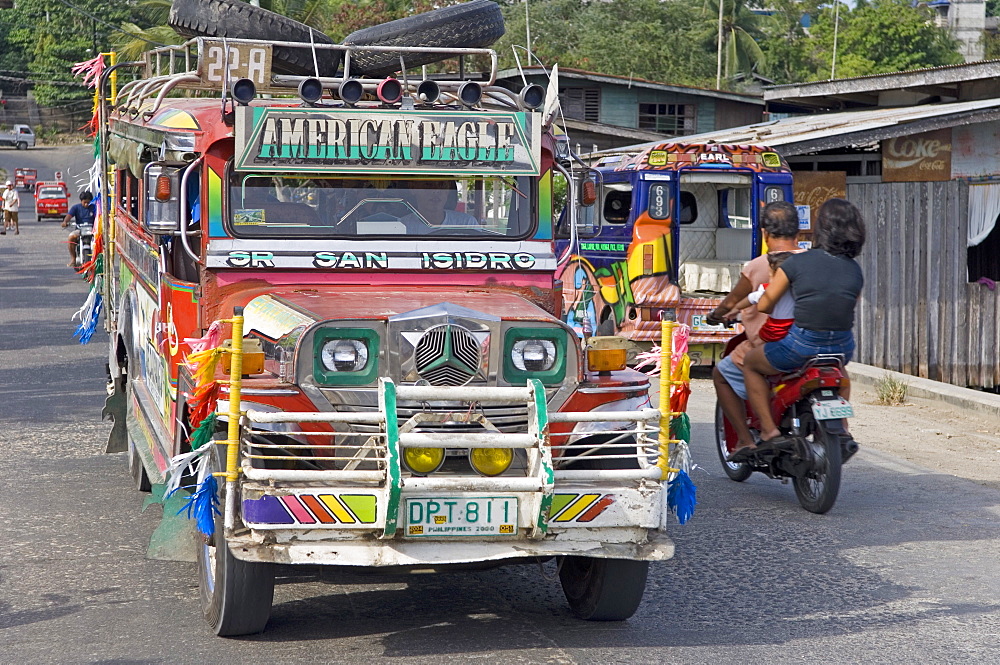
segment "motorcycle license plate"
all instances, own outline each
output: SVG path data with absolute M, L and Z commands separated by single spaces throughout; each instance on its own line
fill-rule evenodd
M 475 536 L 515 536 L 517 529 L 518 501 L 516 497 L 443 497 L 439 498 L 407 498 L 405 507 L 406 525 L 405 534 L 410 537 Z
M 812 409 L 814 416 L 817 420 L 828 420 L 854 417 L 853 405 L 841 398 L 831 400 L 823 400 L 812 405 Z

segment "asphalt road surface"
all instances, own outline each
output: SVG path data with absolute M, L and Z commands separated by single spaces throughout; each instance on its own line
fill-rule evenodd
M 147 559 L 145 549 L 161 515 L 158 505 L 142 511 L 143 496 L 130 487 L 123 456 L 101 453 L 107 426 L 99 421 L 104 395 L 104 336 L 99 332 L 87 347 L 75 343 L 70 318 L 86 297 L 87 285 L 66 266 L 65 232 L 55 222 L 35 223 L 25 194 L 20 236 L 0 236 L 0 663 L 469 663 L 827 663 L 1000 662 L 1000 567 L 997 489 L 919 467 L 866 448 L 846 467 L 840 500 L 828 515 L 816 516 L 799 509 L 791 487 L 756 475 L 742 485 L 726 480 L 715 457 L 711 429 L 713 399 L 709 382 L 696 381 L 691 406 L 699 504 L 692 522 L 671 528 L 677 547 L 675 559 L 652 567 L 645 600 L 634 618 L 624 623 L 585 623 L 569 615 L 552 565 L 505 568 L 484 572 L 396 577 L 354 575 L 315 569 L 285 571 L 279 579 L 271 621 L 266 634 L 242 639 L 215 639 L 201 618 L 194 564 Z M 0 152 L 0 167 L 37 166 L 46 178 L 58 167 L 72 177 L 88 166 L 89 147 Z M 892 435 L 912 439 L 920 435 L 902 428 Z

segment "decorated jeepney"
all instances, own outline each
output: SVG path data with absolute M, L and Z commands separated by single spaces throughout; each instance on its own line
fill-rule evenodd
M 784 158 L 767 146 L 664 142 L 634 150 L 599 154 L 594 161 L 595 180 L 601 183 L 602 200 L 582 213 L 576 229 L 579 238 L 571 260 L 561 266 L 558 275 L 564 283 L 565 321 L 579 331 L 588 330 L 604 335 L 618 334 L 642 347 L 658 341 L 660 318 L 669 318 L 691 326 L 691 354 L 693 363 L 710 365 L 720 358 L 726 342 L 740 330 L 707 323 L 708 315 L 737 283 L 744 264 L 764 251 L 759 216 L 766 203 L 792 200 L 792 175 Z M 571 245 L 569 230 L 560 229 L 559 250 Z
M 543 91 L 537 85 L 515 93 L 493 84 L 496 57 L 489 49 L 442 50 L 442 57 L 479 54 L 494 63 L 488 81 L 352 78 L 350 47 L 313 45 L 342 52 L 345 73 L 336 79 L 271 73 L 272 45 L 252 41 L 196 39 L 152 52 L 143 63 L 122 63 L 100 74 L 101 204 L 97 259 L 84 269 L 95 286 L 80 329 L 94 324 L 102 303 L 110 335 L 108 413 L 115 421 L 107 450 L 125 452 L 137 487 L 190 493 L 188 511 L 199 523 L 198 562 L 204 613 L 217 635 L 261 632 L 270 616 L 276 565 L 303 564 L 414 570 L 559 561 L 559 576 L 573 612 L 584 619 L 621 620 L 633 615 L 642 597 L 649 562 L 669 559 L 667 478 L 683 468 L 683 434 L 668 435 L 667 419 L 686 432 L 684 375 L 668 334 L 660 404 L 650 404 L 648 376 L 625 367 L 625 349 L 616 337 L 581 340 L 564 321 L 553 234 L 553 178 L 564 177 L 574 198 L 579 176 L 556 160 Z M 129 70 L 140 74 L 131 82 L 113 80 Z

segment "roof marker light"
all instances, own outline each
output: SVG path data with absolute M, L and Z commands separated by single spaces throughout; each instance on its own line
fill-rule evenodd
M 241 106 L 246 106 L 256 97 L 256 87 L 251 79 L 243 78 L 236 81 L 232 84 L 231 91 L 232 96 Z

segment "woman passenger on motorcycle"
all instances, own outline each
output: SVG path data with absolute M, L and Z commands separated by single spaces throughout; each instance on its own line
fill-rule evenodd
M 744 361 L 744 375 L 749 401 L 761 424 L 761 444 L 783 443 L 784 439 L 773 419 L 770 408 L 770 388 L 766 377 L 774 374 L 790 372 L 800 367 L 811 358 L 820 354 L 843 354 L 846 362 L 851 359 L 855 346 L 852 330 L 855 306 L 863 285 L 863 275 L 860 267 L 854 259 L 860 252 L 866 237 L 864 222 L 858 209 L 846 200 L 835 198 L 827 201 L 820 207 L 814 232 L 814 249 L 789 257 L 776 272 L 758 304 L 759 311 L 769 313 L 784 293 L 790 289 L 794 300 L 794 323 L 784 339 L 755 348 L 748 352 Z

